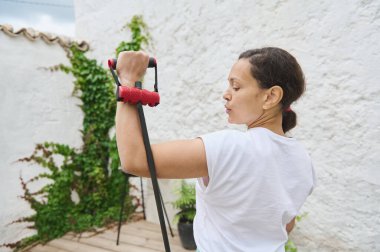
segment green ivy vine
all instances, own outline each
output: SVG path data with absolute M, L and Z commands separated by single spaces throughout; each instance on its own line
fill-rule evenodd
M 58 143 L 48 142 L 37 144 L 34 151 L 30 157 L 23 158 L 18 161 L 35 163 L 45 168 L 46 171 L 27 181 L 20 177 L 21 183 L 24 193 L 22 198 L 28 202 L 35 213 L 30 216 L 15 221 L 12 223 L 25 222 L 33 223 L 29 228 L 35 229 L 37 233 L 18 242 L 3 245 L 18 250 L 34 243 L 43 243 L 62 236 L 70 231 L 81 232 L 97 227 L 102 227 L 118 221 L 121 198 L 125 178 L 119 170 L 119 159 L 116 145 L 115 136 L 110 137 L 110 131 L 114 126 L 114 119 L 116 108 L 115 85 L 108 71 L 101 66 L 96 60 L 87 58 L 84 52 L 72 47 L 68 56 L 70 61 L 70 66 L 60 65 L 59 69 L 75 77 L 73 95 L 82 100 L 81 108 L 84 116 L 82 133 L 83 146 L 79 149 Z M 143 45 L 148 45 L 150 38 L 143 20 L 142 16 L 134 16 L 127 26 L 131 32 L 131 41 L 120 43 L 116 50 L 116 57 L 120 51 L 130 50 L 140 50 Z M 28 188 L 29 184 L 42 178 L 49 179 L 49 183 L 36 192 L 31 192 Z M 136 210 L 131 198 L 127 193 L 125 203 L 124 221 Z M 72 193 L 78 194 L 79 201 L 73 202 Z M 56 156 L 60 156 L 63 161 L 57 162 Z

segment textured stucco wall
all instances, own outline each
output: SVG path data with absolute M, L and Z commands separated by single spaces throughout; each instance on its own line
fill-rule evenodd
M 26 180 L 42 171 L 39 167 L 25 163 L 16 163 L 17 159 L 28 156 L 33 152 L 35 144 L 49 141 L 67 144 L 74 147 L 81 147 L 81 136 L 79 131 L 82 125 L 82 113 L 78 105 L 81 101 L 71 96 L 73 88 L 73 77 L 61 72 L 51 72 L 42 68 L 64 63 L 69 64 L 64 51 L 59 45 L 48 45 L 41 40 L 31 41 L 22 36 L 18 37 L 10 37 L 0 31 L 0 88 L 0 178 L 0 244 L 12 242 L 29 235 L 33 232 L 25 228 L 26 225 L 20 224 L 7 225 L 20 217 L 25 217 L 32 213 L 28 204 L 18 197 L 23 193 L 19 179 L 20 174 Z M 42 181 L 31 186 L 32 192 L 48 181 Z M 0 251 L 8 251 L 10 250 L 0 247 Z
M 105 63 L 121 40 L 129 40 L 129 35 L 120 28 L 136 14 L 141 14 L 149 26 L 155 47 L 149 51 L 157 57 L 159 66 L 159 80 L 162 102 L 159 107 L 145 110 L 152 142 L 183 138 L 189 138 L 226 127 L 226 118 L 221 97 L 229 70 L 239 53 L 246 49 L 265 46 L 278 46 L 289 50 L 299 61 L 304 70 L 307 80 L 307 91 L 304 97 L 293 106 L 299 117 L 299 126 L 290 133 L 305 144 L 313 158 L 319 185 L 301 211 L 309 214 L 298 225 L 292 236 L 301 251 L 380 251 L 380 155 L 380 86 L 378 82 L 380 78 L 380 2 L 367 0 L 339 1 L 272 1 L 130 1 L 75 0 L 78 39 L 87 39 L 94 49 L 91 54 Z M 173 182 L 161 181 L 165 202 L 175 198 L 170 193 Z M 148 219 L 156 219 L 154 203 L 151 196 L 148 203 L 149 210 Z M 148 80 L 152 74 L 148 71 Z

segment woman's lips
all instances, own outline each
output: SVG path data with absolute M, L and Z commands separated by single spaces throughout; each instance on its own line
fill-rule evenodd
M 230 113 L 231 109 L 229 109 L 229 108 L 225 106 L 226 112 L 227 114 Z

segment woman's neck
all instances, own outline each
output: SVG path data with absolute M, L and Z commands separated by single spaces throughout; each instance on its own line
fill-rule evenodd
M 282 128 L 282 111 L 277 109 L 273 109 L 271 110 L 265 110 L 263 114 L 255 121 L 247 125 L 248 129 L 257 127 L 261 127 L 266 128 L 279 135 L 285 136 L 285 134 Z

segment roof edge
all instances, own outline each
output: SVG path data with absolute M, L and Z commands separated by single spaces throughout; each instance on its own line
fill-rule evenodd
M 49 45 L 56 43 L 58 43 L 66 52 L 70 47 L 75 46 L 79 50 L 84 52 L 89 50 L 90 46 L 87 42 L 83 40 L 81 41 L 77 41 L 65 36 L 60 36 L 50 33 L 46 33 L 37 31 L 32 28 L 22 28 L 14 32 L 13 26 L 8 24 L 0 24 L 0 30 L 9 36 L 14 37 L 18 36 L 22 36 L 26 37 L 29 41 L 34 41 L 38 39 L 42 39 L 45 43 Z

